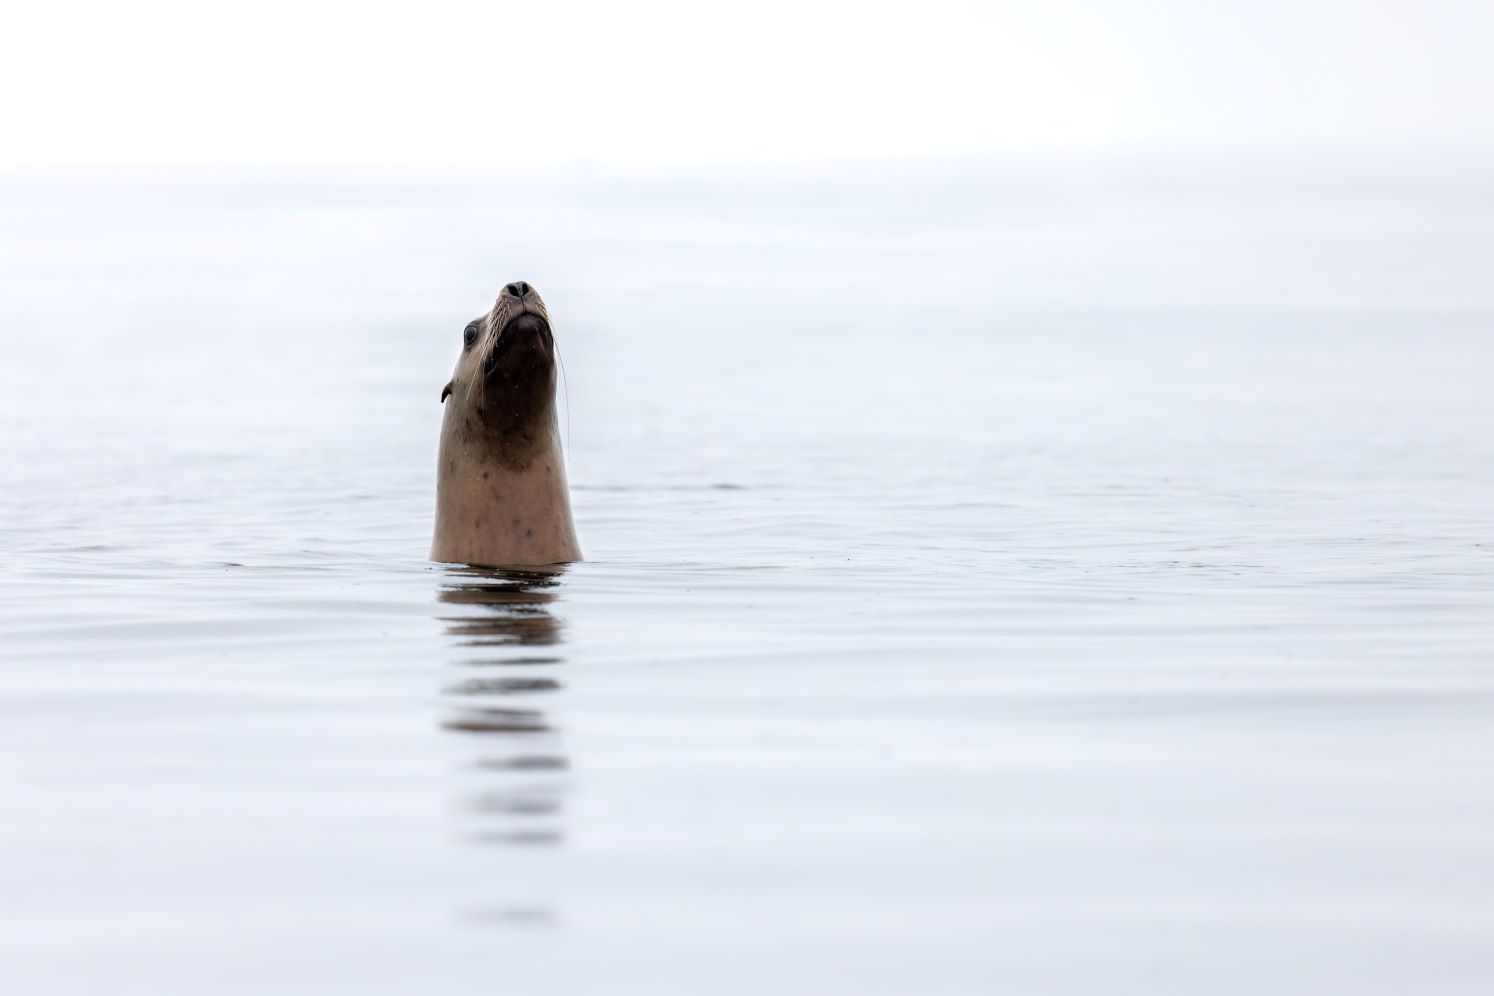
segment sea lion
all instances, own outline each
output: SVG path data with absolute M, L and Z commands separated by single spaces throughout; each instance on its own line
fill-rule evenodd
M 582 560 L 573 522 L 556 411 L 556 347 L 547 309 L 537 291 L 520 280 L 505 286 L 490 311 L 466 325 L 456 371 L 440 396 L 445 406 L 439 446 L 435 527 L 431 561 L 499 566 L 539 566 Z

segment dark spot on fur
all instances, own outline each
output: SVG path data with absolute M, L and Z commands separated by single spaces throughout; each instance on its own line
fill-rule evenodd
M 529 527 L 526 531 L 526 538 L 533 538 L 533 529 Z

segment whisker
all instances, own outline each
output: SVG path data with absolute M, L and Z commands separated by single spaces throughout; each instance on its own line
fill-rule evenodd
M 569 408 L 568 379 L 557 339 L 552 335 L 552 343 L 555 349 L 556 357 L 560 367 L 562 391 L 564 399 L 565 417 L 565 449 L 568 453 L 571 447 L 570 442 L 571 417 Z

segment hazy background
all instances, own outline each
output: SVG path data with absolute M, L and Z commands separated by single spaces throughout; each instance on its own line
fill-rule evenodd
M 230 13 L 184 3 L 26 5 L 14 12 L 0 50 L 0 84 L 7 95 L 4 161 L 8 166 L 205 163 L 392 165 L 449 168 L 551 165 L 580 161 L 641 166 L 729 161 L 788 162 L 875 156 L 901 158 L 1125 146 L 1171 151 L 1207 149 L 1310 154 L 1333 148 L 1359 156 L 1398 150 L 1442 154 L 1488 149 L 1494 126 L 1485 110 L 1491 74 L 1483 43 L 1494 24 L 1489 5 L 1476 2 L 1130 2 L 927 2 L 914 7 L 779 1 L 713 7 L 646 0 L 639 3 L 452 4 L 268 3 Z
M 904 267 L 928 306 L 1185 309 L 1486 310 L 1492 300 L 1480 250 L 1491 236 L 1494 117 L 1485 112 L 1494 77 L 1482 43 L 1494 28 L 1494 11 L 1482 3 L 935 3 L 914 9 L 809 2 L 703 8 L 689 3 L 423 4 L 418 11 L 376 4 L 272 3 L 232 14 L 187 4 L 31 4 L 15 12 L 0 44 L 4 223 L 29 232 L 23 257 L 4 260 L 11 279 L 38 281 L 66 238 L 102 221 L 86 200 L 43 190 L 84 186 L 145 211 L 167 191 L 257 182 L 298 187 L 297 244 L 276 249 L 315 258 L 323 282 L 354 274 L 356 262 L 316 241 L 327 191 L 418 183 L 478 191 L 509 211 L 443 236 L 445 248 L 482 253 L 492 268 L 469 286 L 477 298 L 505 265 L 548 288 L 572 272 L 576 241 L 597 238 L 585 290 L 604 291 L 605 281 L 653 281 L 661 292 L 715 294 L 741 276 L 774 293 L 806 285 L 840 314 L 872 306 L 863 254 Z M 793 229 L 792 250 L 688 277 L 640 260 L 635 250 L 672 239 L 745 249 Z M 593 196 L 624 196 L 637 209 L 623 224 L 587 209 Z M 157 232 L 141 231 L 112 265 L 147 265 Z M 193 233 L 206 266 L 239 233 Z M 355 244 L 397 236 L 371 216 Z M 424 248 L 414 234 L 407 285 L 416 286 Z

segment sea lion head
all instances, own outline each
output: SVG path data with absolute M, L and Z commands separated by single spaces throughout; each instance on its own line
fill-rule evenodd
M 536 291 L 523 281 L 506 285 L 488 312 L 465 325 L 455 373 L 441 395 L 445 404 L 439 441 L 436 512 L 431 558 L 444 563 L 537 566 L 574 562 L 582 558 L 572 518 L 555 402 L 558 356 L 546 306 Z
M 556 349 L 547 309 L 537 290 L 523 280 L 506 284 L 488 313 L 473 319 L 463 330 L 462 349 L 453 378 L 442 392 L 442 401 L 458 410 L 447 415 L 460 414 L 464 430 L 470 435 L 487 438 L 505 456 L 519 460 L 553 420 L 556 382 Z

